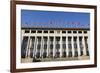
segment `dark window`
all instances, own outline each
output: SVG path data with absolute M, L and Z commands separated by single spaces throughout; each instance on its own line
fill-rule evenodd
M 25 33 L 29 33 L 29 30 L 25 30 Z
M 41 46 L 41 44 L 38 44 L 37 47 L 38 50 L 40 50 Z
M 75 51 L 75 57 L 78 57 L 78 53 L 79 52 Z
M 48 31 L 44 31 L 44 33 L 48 33 Z
M 56 41 L 60 41 L 60 37 L 56 37 Z
M 54 33 L 54 31 L 50 31 L 50 33 Z
M 66 44 L 63 44 L 63 49 L 66 49 Z
M 26 50 L 28 41 L 28 37 L 24 37 L 22 42 L 21 49 L 21 57 L 24 58 L 25 58 L 26 54 Z
M 53 41 L 53 37 L 50 37 L 50 41 Z
M 88 57 L 89 55 L 89 51 L 86 51 L 87 55 Z
M 66 37 L 62 37 L 62 43 L 63 49 L 66 49 Z
M 84 33 L 87 33 L 87 31 L 84 31 Z
M 53 37 L 50 37 L 50 49 L 53 49 Z
M 71 33 L 71 31 L 68 31 L 68 33 Z
M 60 44 L 56 44 L 56 49 L 60 49 Z
M 68 57 L 72 57 L 72 52 L 70 50 L 69 53 Z
M 60 41 L 60 37 L 56 37 L 56 44 L 57 42 L 56 47 L 59 48 L 60 48 L 60 44 L 59 43 Z
M 72 49 L 72 45 L 70 44 L 68 44 L 68 48 L 71 49 Z
M 50 57 L 53 57 L 53 52 L 51 50 L 50 55 Z
M 71 37 L 68 37 L 68 48 L 71 49 L 72 49 L 71 41 Z
M 39 51 L 41 47 L 41 37 L 38 37 L 38 41 L 37 48 Z
M 37 58 L 40 58 L 40 52 L 37 52 L 36 55 Z
M 66 31 L 62 31 L 62 33 L 66 33 Z
M 44 49 L 47 49 L 47 44 L 45 44 L 44 47 Z
M 66 57 L 66 52 L 64 50 L 63 55 L 63 57 Z
M 82 33 L 82 31 L 78 31 L 78 33 Z
M 83 55 L 83 51 L 81 51 L 81 57 Z
M 74 48 L 77 49 L 77 37 L 74 37 Z
M 32 30 L 31 33 L 36 33 L 36 31 Z
M 77 33 L 77 31 L 73 31 L 73 33 Z
M 53 49 L 53 44 L 50 44 L 50 49 Z
M 56 53 L 56 57 L 60 57 L 60 52 L 58 50 Z
M 46 58 L 47 53 L 45 51 L 43 54 L 43 58 Z
M 37 31 L 37 33 L 42 33 L 42 31 Z

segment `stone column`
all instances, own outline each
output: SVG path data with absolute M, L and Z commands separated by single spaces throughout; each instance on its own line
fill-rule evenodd
M 36 57 L 37 51 L 37 47 L 38 41 L 36 36 L 36 40 L 35 49 L 35 59 Z
M 23 39 L 24 35 L 23 35 L 25 31 L 26 30 L 21 30 L 21 43 L 23 43 Z
M 81 54 L 79 53 L 81 52 L 80 49 L 79 40 L 79 36 L 77 36 L 77 46 L 78 54 L 78 58 Z
M 60 57 L 62 57 L 62 36 L 60 36 L 60 44 L 59 42 L 60 46 Z
M 41 36 L 41 44 L 40 53 L 40 57 L 42 57 L 43 53 L 43 43 L 44 39 L 43 41 L 43 36 Z
M 26 51 L 26 57 L 28 57 L 28 52 L 30 40 L 30 37 L 28 37 L 28 39 Z
M 42 35 L 41 43 L 42 43 L 41 47 L 42 45 L 41 52 L 41 58 L 43 59 L 44 47 L 44 40 Z
M 68 46 L 68 35 L 66 38 L 66 57 L 67 57 L 69 53 Z
M 88 47 L 88 52 L 90 55 L 90 44 L 89 37 L 87 37 L 87 41 Z
M 55 39 L 56 37 L 54 35 L 53 46 L 54 46 L 53 49 L 53 58 L 55 55 L 56 43 Z
M 49 37 L 48 35 L 47 42 L 47 58 L 49 55 L 49 48 L 50 50 L 49 45 Z
M 71 40 L 72 42 L 72 57 L 74 57 L 74 44 L 73 35 Z
M 36 37 L 35 35 L 34 44 L 33 55 L 33 57 L 35 57 L 36 47 L 35 49 L 36 45 Z
M 85 42 L 84 36 L 82 39 L 83 47 L 83 55 L 86 55 L 86 51 Z
M 28 57 L 30 57 L 30 52 L 31 54 L 30 49 L 32 45 L 32 39 L 30 38 L 29 42 L 28 53 Z

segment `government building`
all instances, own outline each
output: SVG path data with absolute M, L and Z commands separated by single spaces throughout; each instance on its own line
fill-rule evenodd
M 22 27 L 21 30 L 21 61 L 22 63 L 29 62 L 37 62 L 54 61 L 62 61 L 79 60 L 85 60 L 89 59 L 89 41 L 90 29 L 88 28 L 57 28 L 35 27 Z

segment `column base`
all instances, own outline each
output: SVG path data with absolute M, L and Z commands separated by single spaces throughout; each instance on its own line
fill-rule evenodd
M 60 58 L 56 57 L 50 57 L 42 58 L 44 57 L 38 58 L 29 58 L 31 57 L 23 58 L 21 59 L 21 63 L 26 63 L 39 62 L 44 62 L 57 61 L 68 61 L 81 60 L 89 60 L 91 58 L 88 56 L 82 55 L 84 56 L 74 57 L 58 57 Z
M 78 59 L 81 60 L 87 60 L 91 58 L 88 56 L 82 55 L 84 56 L 79 56 Z
M 21 63 L 28 63 L 32 62 L 33 58 L 27 57 L 28 58 L 23 58 L 21 59 Z

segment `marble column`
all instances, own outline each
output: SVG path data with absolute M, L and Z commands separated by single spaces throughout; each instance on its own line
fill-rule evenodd
M 79 36 L 77 36 L 77 44 L 78 56 L 78 58 L 81 54 L 80 51 L 81 53 L 80 49 L 79 38 Z
M 69 53 L 68 46 L 68 35 L 66 38 L 66 56 L 67 58 Z
M 85 42 L 84 36 L 82 39 L 83 47 L 83 55 L 86 55 L 86 51 Z
M 72 57 L 74 57 L 74 52 L 75 54 L 74 49 L 74 44 L 73 35 L 71 40 L 72 46 Z
M 26 57 L 28 57 L 28 52 L 29 48 L 30 38 L 29 36 L 28 39 L 26 51 Z
M 60 36 L 60 44 L 59 42 L 60 46 L 60 57 L 62 57 L 62 48 L 63 50 L 62 45 L 62 36 Z
M 56 37 L 54 35 L 53 46 L 54 46 L 53 49 L 53 58 L 55 55 L 56 43 L 55 39 Z

